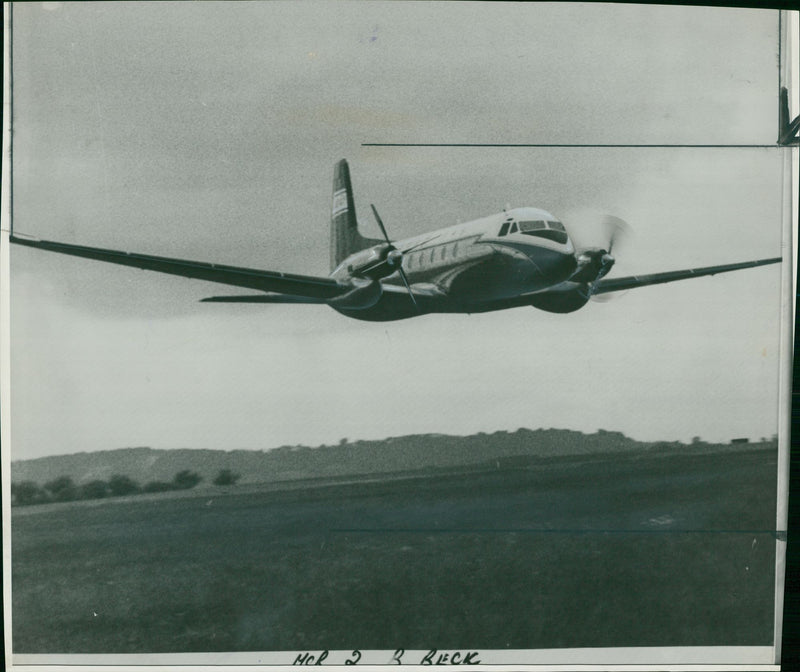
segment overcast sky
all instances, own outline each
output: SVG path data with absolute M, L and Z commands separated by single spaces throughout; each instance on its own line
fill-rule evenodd
M 328 272 L 328 223 L 333 164 L 349 158 L 362 231 L 377 236 L 368 203 L 375 202 L 392 237 L 401 238 L 496 212 L 506 205 L 542 207 L 561 217 L 580 245 L 600 244 L 598 223 L 607 212 L 626 219 L 636 234 L 618 253 L 617 276 L 779 256 L 781 252 L 782 149 L 366 148 L 368 142 L 487 143 L 638 143 L 771 144 L 776 138 L 778 14 L 774 11 L 559 3 L 21 3 L 14 5 L 14 230 L 50 239 L 274 270 L 324 275 Z M 482 315 L 432 315 L 386 325 L 356 322 L 322 306 L 200 305 L 199 299 L 237 289 L 14 247 L 12 254 L 12 458 L 141 445 L 163 448 L 264 448 L 426 432 L 456 433 L 547 427 L 618 430 L 642 440 L 759 438 L 777 433 L 779 265 L 632 291 L 609 303 L 592 303 L 573 315 L 554 315 L 527 308 Z

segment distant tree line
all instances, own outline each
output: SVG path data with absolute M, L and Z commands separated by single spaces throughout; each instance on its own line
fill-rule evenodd
M 24 481 L 11 484 L 11 497 L 13 505 L 27 505 L 47 503 L 109 498 L 148 493 L 191 489 L 203 480 L 199 474 L 190 470 L 180 470 L 170 482 L 158 481 L 151 481 L 142 486 L 130 477 L 123 475 L 114 475 L 107 481 L 96 479 L 77 485 L 70 476 L 61 476 L 47 482 L 42 486 L 32 481 Z M 228 469 L 222 469 L 213 480 L 214 485 L 225 486 L 235 484 L 241 477 Z

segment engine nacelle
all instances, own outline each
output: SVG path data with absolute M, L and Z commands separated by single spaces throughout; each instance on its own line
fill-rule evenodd
M 531 299 L 530 304 L 534 307 L 552 313 L 568 313 L 576 311 L 585 305 L 589 299 L 589 293 L 588 288 L 582 288 L 564 292 L 553 292 L 536 295 Z
M 378 280 L 358 278 L 352 278 L 353 288 L 342 295 L 328 301 L 329 305 L 337 309 L 356 310 L 361 310 L 373 307 L 380 299 L 383 292 L 381 284 Z
M 615 262 L 614 257 L 605 250 L 597 248 L 583 250 L 576 256 L 577 268 L 570 278 L 571 282 L 590 283 L 595 282 L 608 274 Z

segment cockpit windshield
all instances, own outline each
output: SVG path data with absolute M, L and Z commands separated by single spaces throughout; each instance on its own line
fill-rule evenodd
M 537 230 L 545 229 L 547 224 L 542 220 L 535 220 L 533 221 L 519 221 L 519 227 L 521 232 L 526 233 Z
M 519 232 L 527 235 L 545 238 L 561 244 L 565 244 L 569 240 L 564 226 L 560 221 L 540 220 L 524 220 L 518 222 Z M 505 222 L 501 228 L 498 235 L 503 236 L 509 232 L 508 222 Z M 509 230 L 513 234 L 516 230 L 516 225 Z

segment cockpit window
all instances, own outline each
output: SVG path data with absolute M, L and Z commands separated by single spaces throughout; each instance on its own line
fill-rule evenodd
M 541 220 L 536 220 L 534 221 L 520 221 L 519 224 L 520 230 L 523 234 L 531 231 L 545 229 L 546 227 L 545 222 Z
M 567 243 L 568 237 L 564 226 L 560 221 L 540 220 L 528 220 L 517 222 L 510 220 L 503 222 L 497 236 L 504 236 L 510 233 L 520 232 L 527 235 L 542 237 L 563 244 Z
M 527 235 L 539 237 L 554 241 L 560 244 L 567 244 L 568 238 L 566 232 L 549 229 L 539 229 L 541 230 L 528 231 L 522 232 Z

